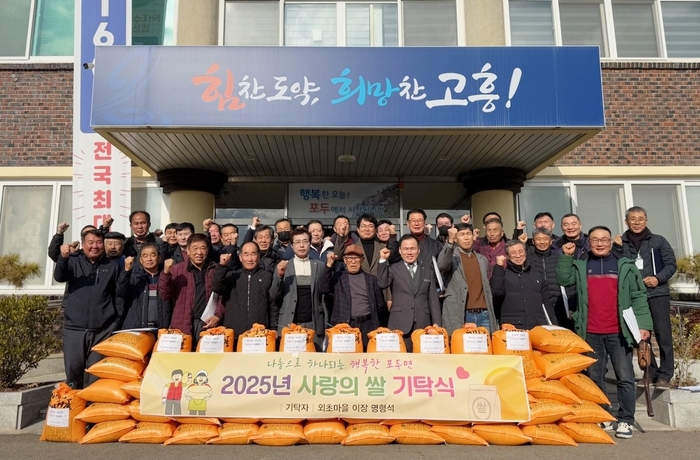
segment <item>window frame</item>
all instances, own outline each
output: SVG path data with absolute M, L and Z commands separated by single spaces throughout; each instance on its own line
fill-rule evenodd
M 695 178 L 663 179 L 657 180 L 631 179 L 627 178 L 611 179 L 563 179 L 535 178 L 526 181 L 524 188 L 531 186 L 543 187 L 548 186 L 568 187 L 571 200 L 572 213 L 578 214 L 578 197 L 576 188 L 580 185 L 622 185 L 624 197 L 624 207 L 621 211 L 623 217 L 626 210 L 635 205 L 632 189 L 632 185 L 669 185 L 676 186 L 676 195 L 679 205 L 678 212 L 680 219 L 678 226 L 681 235 L 680 246 L 683 254 L 675 254 L 678 258 L 692 253 L 693 248 L 692 231 L 689 216 L 690 211 L 686 193 L 686 187 L 700 187 L 700 181 Z M 518 194 L 517 209 L 518 218 L 520 221 L 520 194 Z M 555 222 L 559 227 L 561 218 L 555 215 Z M 643 203 L 636 203 L 644 208 Z M 624 221 L 621 226 L 624 230 Z
M 601 49 L 601 61 L 606 62 L 618 61 L 627 62 L 700 62 L 700 57 L 672 58 L 668 56 L 663 17 L 662 4 L 666 2 L 681 2 L 700 3 L 700 0 L 571 0 L 577 3 L 602 3 L 604 11 L 603 26 L 603 36 L 604 46 L 607 46 L 607 57 L 603 57 L 605 53 Z M 613 10 L 613 3 L 627 3 L 631 4 L 652 3 L 653 12 L 654 32 L 659 53 L 659 57 L 618 57 Z M 566 0 L 530 0 L 535 1 L 551 2 L 552 8 L 552 19 L 554 30 L 555 46 L 576 46 L 574 45 L 563 45 L 559 3 L 566 3 Z M 503 0 L 505 39 L 506 46 L 512 46 L 510 15 L 510 2 L 515 0 Z

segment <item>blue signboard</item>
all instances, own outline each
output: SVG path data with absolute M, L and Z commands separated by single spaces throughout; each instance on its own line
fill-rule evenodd
M 92 112 L 92 127 L 335 128 L 399 128 L 604 127 L 604 118 L 600 61 L 598 47 L 450 47 L 440 48 L 396 47 L 374 48 L 340 47 L 113 47 L 97 48 L 95 64 L 95 88 Z
M 90 64 L 94 63 L 96 46 L 126 45 L 127 41 L 127 0 L 112 0 L 106 1 L 82 0 L 80 6 L 80 37 L 79 48 L 76 52 L 76 59 L 80 65 L 80 116 L 80 130 L 84 133 L 92 133 L 90 118 L 94 76 L 90 68 Z M 87 69 L 83 68 L 83 64 L 88 64 Z

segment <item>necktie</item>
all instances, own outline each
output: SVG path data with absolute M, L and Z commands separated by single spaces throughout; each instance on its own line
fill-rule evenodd
M 411 275 L 412 279 L 416 276 L 415 275 L 416 268 L 415 264 L 411 264 L 410 266 L 409 264 L 409 271 Z

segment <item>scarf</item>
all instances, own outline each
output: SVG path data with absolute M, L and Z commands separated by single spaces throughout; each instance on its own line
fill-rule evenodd
M 628 238 L 638 252 L 640 250 L 643 240 L 650 236 L 650 231 L 647 226 L 642 232 L 637 234 L 632 232 L 633 231 L 628 231 Z

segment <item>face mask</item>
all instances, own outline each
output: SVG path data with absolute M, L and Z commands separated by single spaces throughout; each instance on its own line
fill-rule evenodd
M 288 231 L 282 231 L 278 233 L 278 238 L 279 240 L 284 242 L 289 241 L 290 237 L 290 232 Z
M 452 227 L 446 225 L 444 226 L 442 226 L 438 227 L 438 232 L 440 236 L 448 236 L 448 229 Z

